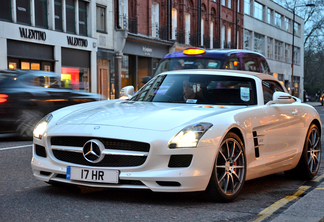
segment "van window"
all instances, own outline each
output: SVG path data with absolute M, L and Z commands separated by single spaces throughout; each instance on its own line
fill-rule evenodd
M 225 69 L 236 70 L 241 70 L 241 67 L 240 62 L 238 58 L 232 58 L 230 59 L 226 62 L 224 67 Z
M 260 72 L 259 68 L 258 59 L 256 58 L 247 57 L 243 58 L 244 65 L 244 69 L 247 71 L 258 72 Z
M 266 60 L 262 58 L 260 58 L 260 62 L 261 72 L 263 73 L 270 74 L 270 69 L 268 64 Z
M 161 61 L 161 62 L 158 66 L 155 75 L 156 75 L 163 72 L 168 71 L 183 69 L 221 69 L 223 66 L 223 59 L 215 58 L 207 58 L 187 57 L 178 58 L 166 59 L 165 59 Z

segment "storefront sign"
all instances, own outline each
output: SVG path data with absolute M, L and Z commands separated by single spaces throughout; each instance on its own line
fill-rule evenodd
M 88 40 L 86 39 L 79 38 L 68 36 L 67 37 L 67 41 L 69 45 L 77 46 L 86 47 L 88 46 Z
M 46 34 L 45 32 L 31 29 L 19 27 L 20 35 L 23 38 L 33 39 L 37 40 L 41 40 L 45 41 L 46 39 Z
M 145 55 L 151 55 L 152 51 L 153 52 L 152 48 L 150 48 L 142 46 L 142 51 L 143 51 Z

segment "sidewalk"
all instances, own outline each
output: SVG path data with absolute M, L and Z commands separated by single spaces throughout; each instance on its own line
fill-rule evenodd
M 299 222 L 324 222 L 324 181 L 316 187 L 298 200 L 286 210 L 282 213 L 276 218 L 270 221 L 273 222 L 292 222 L 290 221 Z M 307 102 L 307 104 L 314 106 L 321 106 L 321 102 Z
M 324 182 L 321 183 L 321 184 L 308 193 L 303 197 L 298 200 L 286 210 L 282 213 L 276 218 L 271 221 L 272 222 L 306 222 L 304 221 L 311 222 L 323 222 L 324 220 Z
M 321 106 L 321 102 L 305 102 L 308 104 L 314 106 Z

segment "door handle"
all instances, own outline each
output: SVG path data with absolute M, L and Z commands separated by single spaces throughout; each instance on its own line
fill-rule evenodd
M 292 111 L 293 116 L 296 116 L 298 113 L 298 109 L 296 108 L 295 107 Z

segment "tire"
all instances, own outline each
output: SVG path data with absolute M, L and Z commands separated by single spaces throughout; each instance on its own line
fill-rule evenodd
M 17 120 L 17 126 L 16 131 L 22 139 L 23 138 L 32 138 L 34 128 L 38 122 L 43 116 L 44 115 L 40 112 L 35 110 L 22 110 Z
M 315 124 L 312 124 L 307 132 L 303 150 L 301 157 L 297 165 L 294 169 L 285 172 L 285 173 L 288 177 L 292 177 L 304 180 L 310 180 L 314 178 L 318 171 L 320 166 L 321 156 L 321 137 L 319 129 Z
M 246 161 L 244 151 L 244 146 L 240 138 L 236 134 L 229 132 L 225 137 L 219 148 L 215 161 L 211 178 L 206 190 L 207 197 L 214 201 L 227 202 L 233 201 L 237 197 L 241 190 L 243 186 L 245 181 L 246 171 Z

